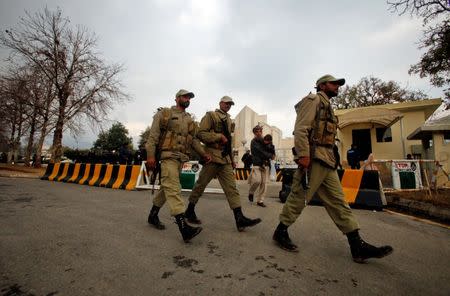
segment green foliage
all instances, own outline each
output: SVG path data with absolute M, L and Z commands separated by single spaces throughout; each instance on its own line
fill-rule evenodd
M 145 146 L 146 143 L 150 133 L 150 127 L 147 127 L 139 136 L 139 141 L 138 143 L 139 147 Z
M 88 149 L 73 149 L 69 147 L 63 147 L 63 155 L 69 159 L 75 161 L 82 159 L 86 159 L 88 156 L 90 152 L 90 150 Z
M 101 132 L 98 137 L 98 139 L 94 142 L 93 149 L 95 150 L 106 151 L 110 152 L 115 151 L 117 152 L 121 147 L 126 146 L 130 149 L 133 149 L 132 139 L 129 135 L 128 131 L 122 123 L 118 122 L 113 124 L 111 128 L 107 131 Z
M 342 109 L 389 104 L 407 101 L 412 101 L 425 99 L 427 95 L 420 91 L 411 91 L 401 87 L 396 81 L 389 81 L 385 82 L 378 78 L 372 77 L 363 77 L 356 85 L 350 86 L 346 86 L 341 89 L 340 93 L 332 102 L 333 108 Z

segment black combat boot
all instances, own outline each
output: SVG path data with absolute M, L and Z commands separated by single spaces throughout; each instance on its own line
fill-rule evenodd
M 158 229 L 161 230 L 165 229 L 165 225 L 160 222 L 158 215 L 160 207 L 153 205 L 148 217 L 148 223 Z
M 356 230 L 346 234 L 350 245 L 351 253 L 354 261 L 358 263 L 366 263 L 366 260 L 370 258 L 381 258 L 387 256 L 393 252 L 393 248 L 389 245 L 378 247 L 376 247 L 365 242 L 359 235 L 358 230 Z
M 195 224 L 202 224 L 201 220 L 197 218 L 195 211 L 195 204 L 191 202 L 189 202 L 188 206 L 185 212 L 185 216 L 188 221 L 189 222 Z
M 202 228 L 200 227 L 193 227 L 188 224 L 186 222 L 184 214 L 180 214 L 175 216 L 176 222 L 179 228 L 181 234 L 185 243 L 189 242 L 189 241 L 201 232 Z
M 247 227 L 253 226 L 261 222 L 261 219 L 259 218 L 254 219 L 250 219 L 244 216 L 242 212 L 241 207 L 240 207 L 233 209 L 233 210 L 235 218 L 236 224 L 238 231 L 242 231 Z
M 298 247 L 294 244 L 292 242 L 288 235 L 287 226 L 280 222 L 275 231 L 273 235 L 273 239 L 277 244 L 279 247 L 285 250 L 292 252 L 298 252 Z
M 248 197 L 249 201 L 252 202 L 254 201 L 254 195 L 253 194 L 249 194 Z

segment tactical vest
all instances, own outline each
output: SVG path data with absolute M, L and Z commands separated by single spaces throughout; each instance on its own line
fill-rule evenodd
M 169 108 L 164 108 L 161 110 L 162 114 L 162 118 L 160 124 L 160 129 L 161 131 L 160 136 L 161 150 L 164 151 L 180 152 L 189 155 L 195 131 L 195 124 L 190 115 L 187 124 L 187 129 L 184 129 L 185 122 L 180 122 L 180 118 L 175 117 L 172 113 L 172 110 Z
M 334 114 L 330 104 L 325 105 L 321 98 L 320 102 L 317 108 L 315 119 L 313 125 L 313 130 L 312 137 L 311 141 L 315 142 L 319 146 L 323 146 L 332 147 L 335 143 L 335 139 L 337 132 L 338 119 Z
M 223 129 L 221 121 L 219 114 L 218 115 L 216 111 L 211 111 L 207 112 L 211 118 L 213 122 L 213 126 L 211 127 L 210 132 L 221 133 L 223 133 Z M 232 121 L 231 124 L 229 127 L 230 133 L 233 133 L 234 131 L 235 125 Z M 228 125 L 228 119 L 226 119 L 227 123 Z

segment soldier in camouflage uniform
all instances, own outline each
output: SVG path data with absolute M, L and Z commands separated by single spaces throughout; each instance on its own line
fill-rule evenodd
M 233 210 L 236 224 L 238 231 L 242 231 L 246 227 L 253 226 L 261 222 L 261 219 L 249 219 L 243 215 L 241 208 L 240 196 L 236 186 L 235 176 L 233 171 L 234 165 L 232 157 L 231 144 L 231 133 L 235 130 L 228 112 L 234 103 L 232 99 L 228 95 L 221 98 L 219 105 L 221 108 L 207 113 L 201 120 L 197 137 L 205 144 L 205 151 L 211 155 L 211 162 L 204 165 L 189 198 L 189 204 L 185 213 L 189 222 L 201 225 L 201 221 L 197 217 L 195 211 L 195 206 L 209 182 L 215 177 L 217 177 L 221 185 L 228 200 L 229 206 Z
M 176 93 L 176 106 L 169 108 L 163 108 L 155 114 L 151 127 L 149 136 L 146 144 L 147 154 L 147 166 L 149 170 L 154 170 L 157 164 L 156 154 L 160 151 L 161 171 L 161 179 L 160 190 L 153 200 L 153 204 L 148 217 L 148 223 L 154 226 L 158 229 L 164 229 L 165 227 L 160 221 L 158 215 L 159 210 L 164 204 L 167 199 L 171 213 L 175 218 L 184 241 L 187 242 L 202 231 L 202 227 L 192 227 L 185 220 L 184 212 L 185 206 L 181 196 L 181 186 L 179 178 L 183 163 L 189 160 L 189 156 L 192 148 L 203 157 L 206 162 L 210 162 L 210 156 L 205 152 L 196 136 L 197 126 L 190 114 L 185 111 L 194 95 L 193 93 L 182 89 Z
M 310 94 L 301 100 L 295 107 L 297 114 L 294 130 L 294 139 L 296 155 L 296 161 L 299 167 L 294 174 L 292 188 L 280 215 L 280 222 L 273 235 L 274 241 L 283 249 L 296 252 L 298 247 L 290 240 L 287 229 L 299 216 L 306 205 L 316 193 L 321 200 L 331 218 L 336 225 L 348 238 L 352 256 L 355 262 L 362 263 L 369 258 L 379 258 L 389 255 L 393 250 L 391 246 L 375 247 L 363 241 L 359 235 L 359 226 L 350 208 L 344 198 L 343 190 L 337 174 L 337 157 L 333 151 L 337 127 L 337 120 L 330 103 L 330 99 L 338 94 L 338 88 L 345 83 L 345 79 L 337 79 L 330 75 L 325 75 L 317 80 L 316 85 L 318 93 Z M 309 173 L 309 188 L 302 182 L 307 169 Z

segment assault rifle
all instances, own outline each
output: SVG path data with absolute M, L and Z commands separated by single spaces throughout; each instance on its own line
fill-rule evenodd
M 152 196 L 154 193 L 156 179 L 158 176 L 159 184 L 161 184 L 161 162 L 160 164 L 162 146 L 167 133 L 167 122 L 164 122 L 161 128 L 162 133 L 160 133 L 158 144 L 155 150 L 155 161 L 156 159 L 155 167 L 152 171 L 152 173 L 150 179 L 150 183 L 152 186 Z
M 159 177 L 159 185 L 161 180 L 161 179 L 160 175 L 161 171 L 160 157 L 161 159 L 161 146 L 158 144 L 155 151 L 155 161 L 156 159 L 155 167 L 152 171 L 152 173 L 150 179 L 150 183 L 152 186 L 152 192 L 151 190 L 152 196 L 154 193 L 156 178 Z
M 222 153 L 222 157 L 227 157 L 225 156 L 229 155 L 232 162 L 233 162 L 232 147 L 232 141 L 231 134 L 228 128 L 228 124 L 227 123 L 226 118 L 222 119 L 221 120 L 222 130 L 223 134 L 227 139 L 228 140 L 226 144 L 224 146 L 221 153 Z
M 300 169 L 301 175 L 301 183 L 304 191 L 306 191 L 310 188 L 309 183 L 309 178 L 308 176 L 309 172 L 308 168 L 305 168 L 299 165 L 298 168 Z M 295 147 L 292 147 L 292 152 L 295 158 L 297 155 L 297 151 L 296 153 Z

